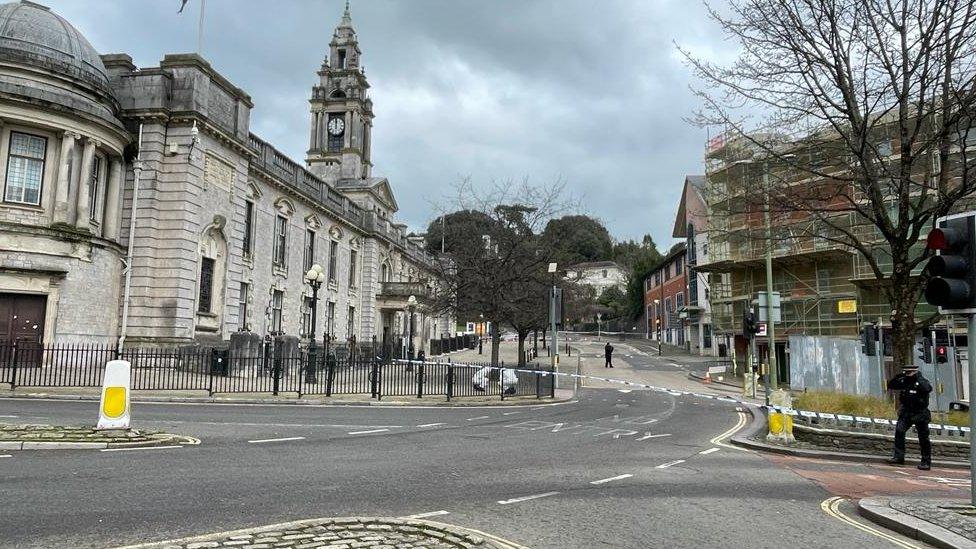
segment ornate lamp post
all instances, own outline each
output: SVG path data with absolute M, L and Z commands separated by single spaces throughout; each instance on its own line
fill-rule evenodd
M 308 283 L 312 290 L 311 319 L 309 353 L 309 363 L 306 372 L 306 383 L 316 383 L 317 356 L 317 350 L 315 332 L 317 320 L 317 311 L 318 291 L 325 280 L 325 274 L 322 267 L 318 264 L 314 264 L 304 276 L 305 281 Z
M 407 356 L 407 360 L 413 360 L 414 354 L 414 346 L 413 342 L 414 332 L 414 316 L 417 305 L 417 300 L 414 295 L 410 295 L 407 302 L 409 314 L 408 321 L 408 333 Z

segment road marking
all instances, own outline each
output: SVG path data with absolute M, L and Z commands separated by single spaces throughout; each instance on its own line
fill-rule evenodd
M 1 456 L 0 454 L 0 458 L 9 458 L 13 456 L 9 454 L 2 454 Z
M 508 412 L 501 414 L 504 415 L 506 415 L 504 416 L 510 415 L 522 413 L 521 411 L 514 411 L 512 412 Z
M 409 519 L 420 519 L 437 516 L 447 515 L 450 512 L 443 510 L 438 510 L 440 511 L 435 511 L 424 513 L 417 514 L 404 517 L 404 518 Z
M 101 452 L 113 452 L 126 451 L 149 450 L 158 450 L 169 449 L 182 448 L 182 445 L 171 445 L 167 446 L 157 446 L 145 447 L 123 448 L 110 448 L 100 449 Z
M 632 477 L 632 474 L 623 474 L 617 476 L 599 480 L 591 481 L 590 484 L 596 485 Z
M 632 392 L 632 389 L 618 389 L 618 392 L 626 394 Z
M 16 418 L 20 416 L 14 415 L 0 415 L 0 418 Z M 39 417 L 44 417 L 42 416 L 41 416 Z
M 716 447 L 715 447 L 699 452 L 700 455 L 707 455 L 716 452 L 720 450 L 720 448 Z
M 639 441 L 655 438 L 672 436 L 670 435 L 672 434 L 645 434 L 645 435 L 634 440 Z
M 539 494 L 510 499 L 508 500 L 502 500 L 496 503 L 504 505 L 522 502 L 535 499 L 542 498 L 558 494 L 559 492 L 550 492 Z
M 483 419 L 487 419 L 491 417 L 489 416 L 478 416 L 480 417 L 468 418 L 467 421 L 473 421 Z
M 431 423 L 429 424 L 425 424 L 417 425 L 418 428 L 424 428 L 445 425 L 445 423 Z
M 306 437 L 298 436 L 300 437 L 289 437 L 281 438 L 265 439 L 249 440 L 248 443 L 258 443 L 277 442 L 298 440 L 302 440 Z
M 678 459 L 680 460 L 676 460 L 656 466 L 657 469 L 663 469 L 686 462 L 684 461 L 686 460 L 682 460 Z
M 747 414 L 744 412 L 738 412 L 738 421 L 733 427 L 710 440 L 711 443 L 722 447 L 750 453 L 754 451 L 744 448 L 724 443 L 724 440 L 730 437 L 743 427 L 744 427 L 747 421 Z
M 839 510 L 839 506 L 845 499 L 841 497 L 835 496 L 825 500 L 821 503 L 821 507 L 824 512 L 830 516 L 861 530 L 891 542 L 896 545 L 908 549 L 921 549 L 921 546 L 915 545 L 902 540 L 871 527 L 863 524 L 847 516 Z
M 389 431 L 389 429 L 378 429 L 359 431 L 355 431 L 347 433 L 349 435 L 354 435 L 369 434 Z

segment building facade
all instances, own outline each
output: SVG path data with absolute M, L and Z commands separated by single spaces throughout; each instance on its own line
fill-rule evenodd
M 45 7 L 25 1 L 0 5 L 0 167 L 4 174 L 3 201 L 0 205 L 0 340 L 42 343 L 115 342 L 124 328 L 128 344 L 215 343 L 238 331 L 305 337 L 311 332 L 312 293 L 303 275 L 314 264 L 320 264 L 327 276 L 318 294 L 316 336 L 326 334 L 337 340 L 393 340 L 412 332 L 417 350 L 430 338 L 454 334 L 451 320 L 426 313 L 424 300 L 432 291 L 431 258 L 395 219 L 397 204 L 389 181 L 371 176 L 369 135 L 372 127 L 372 104 L 365 94 L 368 85 L 359 63 L 361 55 L 347 8 L 332 38 L 330 52 L 318 73 L 321 82 L 311 90 L 311 127 L 305 167 L 249 131 L 252 99 L 196 54 L 166 55 L 157 67 L 137 68 L 126 54 L 99 55 L 75 28 Z M 132 244 L 129 307 L 123 307 L 126 254 Z M 418 300 L 410 313 L 409 296 Z
M 679 319 L 683 321 L 689 351 L 695 354 L 710 356 L 726 356 L 728 347 L 728 342 L 716 342 L 712 332 L 709 278 L 708 273 L 699 271 L 696 267 L 699 262 L 708 263 L 708 246 L 707 235 L 708 209 L 702 194 L 705 182 L 704 175 L 687 175 L 684 181 L 682 194 L 677 210 L 672 237 L 685 239 L 686 255 L 687 301 L 683 307 L 677 309 Z
M 684 308 L 688 302 L 687 261 L 685 243 L 678 243 L 669 252 L 644 280 L 644 298 L 645 316 L 647 320 L 646 333 L 648 338 L 673 345 L 685 347 L 687 340 L 684 321 L 678 311 Z
M 610 287 L 625 291 L 628 277 L 626 272 L 620 265 L 613 261 L 599 261 L 580 263 L 566 268 L 565 279 L 574 283 L 589 287 L 594 290 L 594 296 L 598 298 Z

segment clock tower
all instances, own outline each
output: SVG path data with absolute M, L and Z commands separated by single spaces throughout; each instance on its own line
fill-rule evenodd
M 310 101 L 311 119 L 310 143 L 306 159 L 309 170 L 321 178 L 331 183 L 341 180 L 353 180 L 369 178 L 371 169 L 370 154 L 370 136 L 373 116 L 372 101 L 366 96 L 369 85 L 360 62 L 361 54 L 356 34 L 352 26 L 348 0 L 341 21 L 335 30 L 330 45 L 330 51 L 318 72 L 319 82 L 313 87 Z

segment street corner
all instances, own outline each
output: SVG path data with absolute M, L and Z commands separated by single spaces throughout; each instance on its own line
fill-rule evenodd
M 976 510 L 967 499 L 884 497 L 865 497 L 856 502 L 859 514 L 877 524 L 905 536 L 937 547 L 966 548 L 976 547 Z
M 346 549 L 353 547 L 380 549 L 402 549 L 420 547 L 432 549 L 528 549 L 523 546 L 480 531 L 432 521 L 406 518 L 352 517 L 311 519 L 157 542 L 126 546 L 116 549 L 219 549 L 223 548 L 252 549 L 275 547 L 299 547 L 307 549 Z
M 88 426 L 72 426 L 33 424 L 0 424 L 0 451 L 55 450 L 88 450 L 117 451 L 142 448 L 173 448 L 200 444 L 200 440 L 194 437 L 163 432 L 132 429 L 109 429 L 101 430 Z

